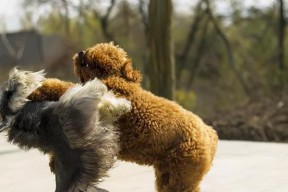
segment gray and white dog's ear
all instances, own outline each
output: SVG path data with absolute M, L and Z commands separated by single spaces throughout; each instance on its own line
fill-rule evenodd
M 118 120 L 119 117 L 124 114 L 128 112 L 132 109 L 131 102 L 123 98 L 118 98 L 110 91 L 103 95 L 103 96 L 98 105 L 99 114 L 101 119 L 101 120 L 112 123 Z
M 9 108 L 10 108 L 12 112 L 16 112 L 22 108 L 25 104 L 27 101 L 27 97 L 34 91 L 39 87 L 41 86 L 42 82 L 45 78 L 45 74 L 43 70 L 37 72 L 18 70 L 15 66 L 15 68 L 11 70 L 9 74 L 9 78 L 7 84 L 7 91 L 11 92 L 11 97 L 9 100 Z

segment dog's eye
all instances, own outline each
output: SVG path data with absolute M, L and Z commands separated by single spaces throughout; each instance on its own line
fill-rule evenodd
M 80 63 L 80 65 L 81 67 L 88 66 L 88 64 L 86 64 L 85 60 L 81 60 Z
M 80 60 L 80 65 L 81 67 L 88 66 L 88 64 L 86 63 L 84 59 L 82 60 Z

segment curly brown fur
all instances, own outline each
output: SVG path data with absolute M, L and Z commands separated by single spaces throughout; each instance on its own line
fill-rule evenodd
M 212 128 L 208 126 L 196 115 L 184 109 L 176 103 L 154 95 L 140 87 L 141 76 L 139 72 L 133 69 L 131 60 L 127 55 L 125 51 L 112 43 L 104 44 L 98 44 L 74 56 L 74 69 L 75 73 L 81 82 L 84 83 L 96 77 L 106 84 L 117 96 L 127 98 L 132 104 L 132 111 L 122 116 L 118 123 L 120 134 L 120 151 L 119 158 L 123 160 L 135 162 L 139 164 L 153 165 L 155 169 L 157 188 L 159 192 L 195 192 L 200 191 L 200 182 L 211 166 L 216 151 L 218 138 L 216 133 Z

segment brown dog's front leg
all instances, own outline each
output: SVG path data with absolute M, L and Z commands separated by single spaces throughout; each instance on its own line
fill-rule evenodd
M 48 78 L 43 81 L 41 86 L 36 89 L 32 94 L 28 96 L 28 99 L 34 102 L 49 101 L 58 101 L 61 96 L 70 88 L 74 86 L 74 84 L 70 82 L 68 82 L 62 81 L 58 79 L 50 79 Z

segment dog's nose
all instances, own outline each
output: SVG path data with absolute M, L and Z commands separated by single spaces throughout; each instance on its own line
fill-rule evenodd
M 79 62 L 81 66 L 85 66 L 86 65 L 85 60 L 85 51 L 82 51 L 78 52 L 78 54 Z
M 80 51 L 79 53 L 78 51 L 78 56 L 81 57 L 83 57 L 85 55 L 85 51 Z

